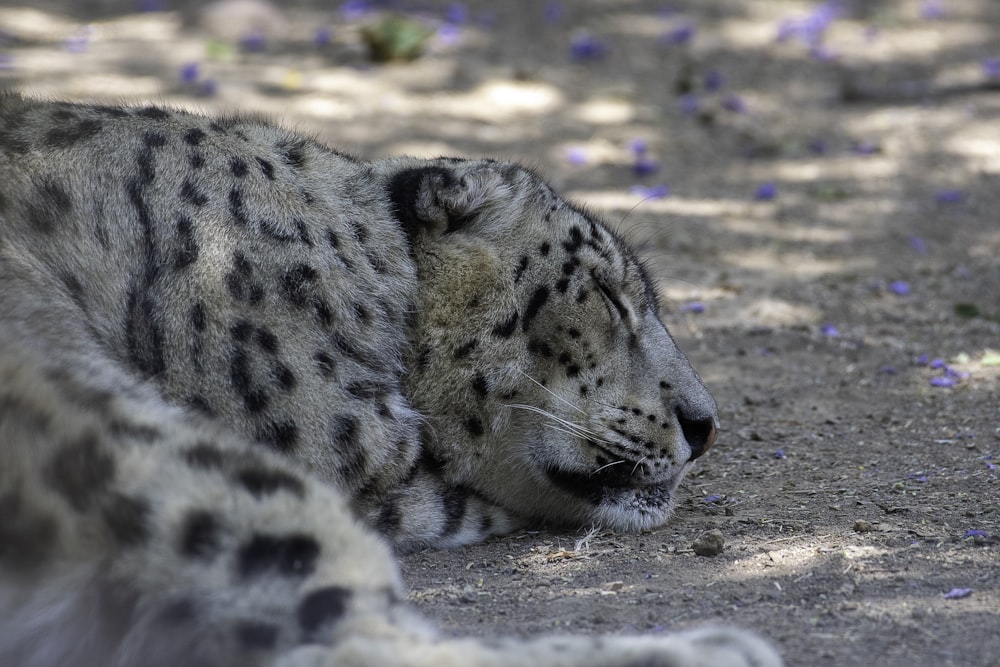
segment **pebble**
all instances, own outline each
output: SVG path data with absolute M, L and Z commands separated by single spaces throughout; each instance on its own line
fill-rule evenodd
M 696 539 L 692 542 L 691 547 L 696 555 L 701 556 L 713 557 L 721 554 L 724 548 L 725 541 L 722 532 L 716 528 L 703 533 Z
M 856 520 L 853 525 L 853 530 L 858 533 L 868 533 L 873 531 L 874 527 L 872 523 L 868 521 L 864 520 Z

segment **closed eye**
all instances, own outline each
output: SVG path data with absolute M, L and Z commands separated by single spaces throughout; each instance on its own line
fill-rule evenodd
M 618 313 L 621 319 L 627 323 L 629 311 L 619 298 L 598 276 L 595 269 L 590 272 L 595 284 L 606 300 Z

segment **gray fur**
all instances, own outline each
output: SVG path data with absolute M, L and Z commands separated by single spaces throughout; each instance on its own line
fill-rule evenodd
M 153 107 L 109 108 L 39 102 L 8 95 L 0 99 L 0 618 L 0 664 L 27 665 L 506 665 L 536 658 L 536 664 L 773 665 L 779 659 L 757 638 L 727 630 L 643 641 L 551 639 L 490 645 L 440 640 L 406 609 L 390 551 L 372 526 L 400 549 L 468 543 L 530 522 L 595 523 L 624 530 L 649 528 L 665 521 L 686 465 L 715 441 L 715 403 L 657 318 L 654 291 L 626 246 L 595 218 L 566 204 L 535 176 L 517 165 L 487 161 L 393 159 L 366 163 L 255 119 L 211 119 Z

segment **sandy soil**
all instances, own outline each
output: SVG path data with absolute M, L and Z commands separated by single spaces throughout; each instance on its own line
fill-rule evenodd
M 669 325 L 718 397 L 726 430 L 684 485 L 686 499 L 669 525 L 641 535 L 535 530 L 452 552 L 414 554 L 402 562 L 414 603 L 454 634 L 656 633 L 708 623 L 734 623 L 759 630 L 779 644 L 790 665 L 997 665 L 1000 660 L 1000 361 L 1000 131 L 1000 45 L 1000 4 L 992 0 L 846 1 L 832 20 L 824 5 L 785 1 L 562 2 L 396 2 L 406 10 L 419 5 L 439 32 L 422 58 L 410 63 L 371 66 L 358 39 L 362 18 L 302 1 L 267 19 L 262 51 L 246 53 L 209 41 L 210 33 L 246 35 L 254 26 L 247 11 L 230 5 L 214 23 L 183 12 L 135 13 L 136 2 L 33 2 L 34 10 L 0 4 L 2 85 L 52 97 L 99 99 L 158 99 L 207 111 L 258 110 L 366 157 L 397 153 L 511 156 L 537 166 L 560 188 L 620 224 L 658 275 Z M 691 543 L 710 528 L 722 531 L 726 548 L 715 557 L 695 556 Z M 316 44 L 319 27 L 332 29 L 328 44 Z M 783 20 L 789 39 L 776 41 Z

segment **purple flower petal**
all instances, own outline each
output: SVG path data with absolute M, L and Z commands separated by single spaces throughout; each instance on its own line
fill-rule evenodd
M 784 19 L 779 24 L 775 38 L 777 42 L 784 42 L 789 40 L 797 35 L 799 31 L 799 24 L 797 20 L 793 19 Z
M 348 0 L 341 5 L 340 11 L 347 22 L 351 22 L 359 20 L 363 18 L 373 10 L 372 3 L 368 0 Z
M 826 140 L 819 138 L 813 138 L 807 143 L 808 150 L 815 155 L 822 155 L 827 152 L 828 148 Z
M 922 238 L 916 236 L 912 236 L 909 241 L 910 247 L 916 252 L 920 254 L 927 254 L 928 250 L 926 244 Z
M 974 529 L 969 529 L 964 533 L 964 538 L 969 538 L 980 537 L 987 538 L 989 537 L 988 532 L 984 530 Z
M 567 148 L 565 154 L 565 158 L 569 163 L 577 166 L 581 166 L 587 164 L 588 158 L 586 151 L 584 149 L 577 147 Z
M 688 312 L 692 313 L 699 314 L 704 312 L 706 308 L 704 303 L 700 301 L 694 301 L 683 304 L 680 309 L 683 312 Z
M 808 14 L 800 18 L 783 20 L 779 25 L 776 39 L 780 42 L 787 41 L 792 38 L 797 38 L 811 47 L 816 47 L 821 44 L 830 25 L 840 15 L 841 5 L 840 0 L 829 0 L 820 4 Z
M 965 199 L 966 195 L 962 190 L 956 189 L 948 189 L 937 192 L 935 196 L 936 201 L 941 204 L 951 204 L 962 203 Z
M 990 80 L 995 80 L 1000 79 L 1000 58 L 996 57 L 988 57 L 983 59 L 982 64 L 982 70 L 985 77 Z
M 971 374 L 968 372 L 960 371 L 950 366 L 945 365 L 944 370 L 947 377 L 959 380 L 963 380 L 969 378 Z
M 922 354 L 917 357 L 914 361 L 915 364 L 920 365 L 927 365 L 930 359 L 928 354 Z
M 754 194 L 754 199 L 761 201 L 766 201 L 773 200 L 777 194 L 777 187 L 773 182 L 768 182 L 757 187 Z
M 707 503 L 713 503 L 723 499 L 722 495 L 713 494 L 705 498 L 704 501 Z
M 648 143 L 643 139 L 637 138 L 629 141 L 629 150 L 637 156 L 644 155 L 648 150 Z
M 669 195 L 669 187 L 663 184 L 648 187 L 641 185 L 635 185 L 630 188 L 630 193 L 637 195 L 645 199 L 661 199 Z
M 445 21 L 454 25 L 461 25 L 466 23 L 468 19 L 468 11 L 464 4 L 457 2 L 452 2 L 447 8 L 445 14 Z
M 946 18 L 946 12 L 941 1 L 942 0 L 926 0 L 922 3 L 920 13 L 922 18 L 926 20 L 938 20 Z
M 723 87 L 725 80 L 724 76 L 718 71 L 713 69 L 707 72 L 704 77 L 703 85 L 705 90 L 709 92 L 715 92 L 719 90 Z
M 946 364 L 942 358 L 934 358 L 929 364 L 930 368 L 935 369 L 944 369 L 946 366 Z
M 944 599 L 960 599 L 968 597 L 973 593 L 973 589 L 969 588 L 955 588 L 944 594 Z
M 695 114 L 701 109 L 701 101 L 698 95 L 692 94 L 685 94 L 680 98 L 681 114 L 689 116 Z
M 862 141 L 855 144 L 853 148 L 854 152 L 861 155 L 870 155 L 881 152 L 881 148 L 879 145 L 869 141 Z
M 586 33 L 582 33 L 572 38 L 570 46 L 571 57 L 575 60 L 581 61 L 601 59 L 606 56 L 608 49 L 605 43 Z
M 931 386 L 942 388 L 949 388 L 955 386 L 956 380 L 949 377 L 940 376 L 931 378 L 929 382 Z
M 333 29 L 326 27 L 318 27 L 314 33 L 314 45 L 321 48 L 330 44 L 333 34 Z
M 239 40 L 239 46 L 244 52 L 257 53 L 265 51 L 267 47 L 267 41 L 266 36 L 261 30 L 254 30 Z
M 181 67 L 179 76 L 182 83 L 189 84 L 196 82 L 200 77 L 199 64 L 196 62 L 191 62 L 186 64 Z
M 92 31 L 91 26 L 85 26 L 74 34 L 64 40 L 63 45 L 64 49 L 71 53 L 81 53 L 86 52 L 89 46 L 89 41 Z
M 826 336 L 831 337 L 839 337 L 840 333 L 836 326 L 829 324 L 825 324 L 820 327 L 821 333 Z
M 776 459 L 784 459 L 786 458 L 786 454 L 784 450 L 783 449 L 779 449 L 774 452 L 772 456 Z
M 746 110 L 746 103 L 739 95 L 727 95 L 721 102 L 722 108 L 733 113 L 744 113 Z
M 650 158 L 644 156 L 640 156 L 633 165 L 633 170 L 637 176 L 641 177 L 650 175 L 657 172 L 659 170 L 660 166 L 658 162 Z
M 911 290 L 909 283 L 902 280 L 898 280 L 890 283 L 888 287 L 889 291 L 890 291 L 898 296 L 906 296 L 910 294 Z
M 668 45 L 683 45 L 688 43 L 693 39 L 695 32 L 695 27 L 689 24 L 685 24 L 669 31 L 660 39 L 661 43 Z
M 437 34 L 438 39 L 445 45 L 449 46 L 453 46 L 461 42 L 461 28 L 457 24 L 446 22 L 441 25 L 438 29 Z

